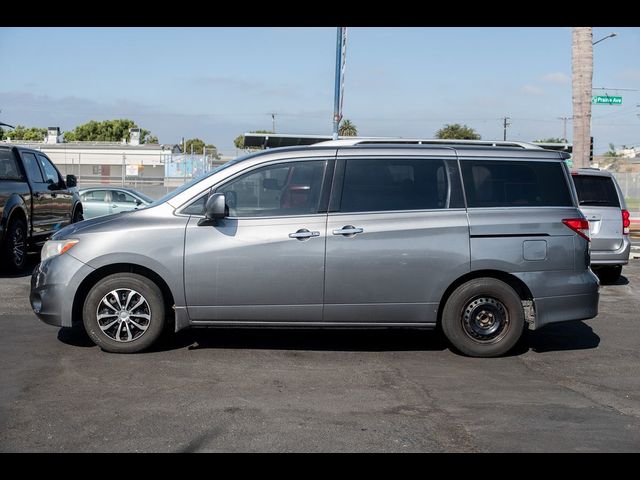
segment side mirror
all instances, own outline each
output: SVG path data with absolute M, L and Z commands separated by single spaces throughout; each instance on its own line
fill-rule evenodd
M 137 206 L 140 206 L 142 203 L 142 201 L 138 199 L 137 199 L 135 203 L 136 203 Z
M 198 223 L 198 225 L 210 225 L 218 219 L 222 219 L 228 216 L 228 207 L 226 206 L 225 195 L 224 193 L 215 193 L 208 198 L 205 207 L 205 219 L 201 219 Z
M 66 184 L 68 188 L 72 188 L 77 186 L 77 177 L 74 175 L 73 175 L 70 174 L 66 176 Z

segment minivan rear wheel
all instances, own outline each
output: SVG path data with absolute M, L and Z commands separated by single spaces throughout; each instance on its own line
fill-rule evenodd
M 93 286 L 86 298 L 83 308 L 83 323 L 90 338 L 105 351 L 116 353 L 133 353 L 142 351 L 150 347 L 162 334 L 165 323 L 165 307 L 161 291 L 157 285 L 146 277 L 132 273 L 116 273 L 106 277 Z
M 612 284 L 617 282 L 621 275 L 622 269 L 622 265 L 614 265 L 612 266 L 608 266 L 595 268 L 594 271 L 600 279 L 603 284 Z
M 442 312 L 442 328 L 447 338 L 455 349 L 464 354 L 474 357 L 494 357 L 503 355 L 513 348 L 522 335 L 525 323 L 523 307 L 519 296 L 512 287 L 502 281 L 491 278 L 479 278 L 468 281 L 457 288 L 448 299 Z

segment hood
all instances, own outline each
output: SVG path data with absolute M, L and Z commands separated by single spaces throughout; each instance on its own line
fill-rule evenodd
M 132 210 L 98 217 L 71 224 L 63 228 L 54 234 L 51 238 L 53 240 L 61 240 L 72 236 L 78 233 L 83 233 L 99 225 L 103 225 L 107 223 L 110 223 L 134 214 L 139 210 Z

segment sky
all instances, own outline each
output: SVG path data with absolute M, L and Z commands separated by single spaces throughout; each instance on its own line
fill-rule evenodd
M 336 29 L 332 27 L 246 27 L 137 28 L 75 27 L 35 28 L 0 28 L 0 63 L 5 66 L 0 77 L 0 122 L 70 130 L 90 120 L 129 118 L 158 137 L 161 143 L 179 143 L 182 138 L 200 138 L 217 146 L 220 152 L 235 156 L 234 137 L 255 129 L 272 129 L 274 112 L 276 133 L 331 135 L 334 93 Z M 571 117 L 571 27 L 493 27 L 406 27 L 396 28 L 348 27 L 343 116 L 356 124 L 360 136 L 432 137 L 446 123 L 463 123 L 473 128 L 485 139 L 503 139 L 503 117 L 510 117 L 507 139 L 525 141 L 564 136 L 562 117 Z M 593 27 L 595 41 L 615 31 L 618 35 L 594 45 L 594 89 L 594 94 L 622 95 L 623 105 L 593 105 L 592 130 L 595 154 L 605 153 L 612 142 L 616 147 L 640 144 L 640 28 L 612 27 Z M 572 139 L 572 123 L 568 121 L 567 136 Z

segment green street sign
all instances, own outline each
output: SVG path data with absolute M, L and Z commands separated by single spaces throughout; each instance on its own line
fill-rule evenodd
M 606 96 L 592 96 L 592 104 L 602 104 L 617 105 L 621 105 L 622 103 L 622 97 L 620 96 L 610 96 L 604 95 Z
M 569 158 L 565 160 L 565 161 L 569 168 L 573 167 L 573 163 L 572 158 Z

